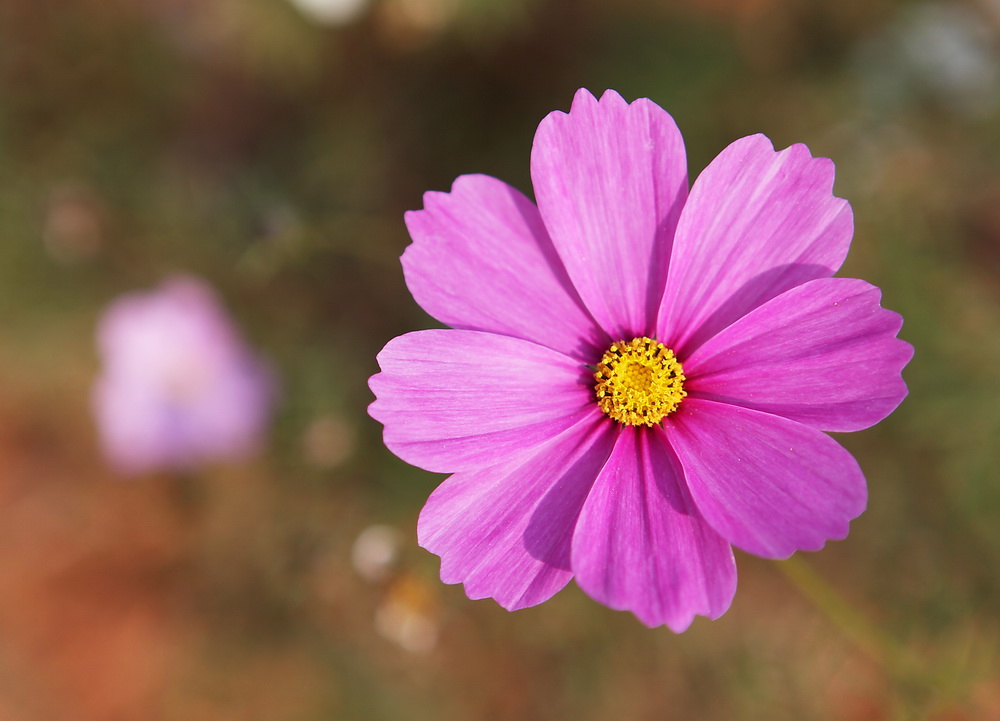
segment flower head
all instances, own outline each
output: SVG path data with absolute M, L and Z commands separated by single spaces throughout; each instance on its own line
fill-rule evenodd
M 452 473 L 433 493 L 419 516 L 419 543 L 440 556 L 443 581 L 463 584 L 470 598 L 491 597 L 510 610 L 545 602 L 572 578 L 591 597 L 614 608 L 631 610 L 644 624 L 684 630 L 697 614 L 716 618 L 727 610 L 736 588 L 733 546 L 760 556 L 780 559 L 843 537 L 866 504 L 866 483 L 855 459 L 823 431 L 855 431 L 886 417 L 907 394 L 900 374 L 913 349 L 896 338 L 902 318 L 880 307 L 880 290 L 861 280 L 833 277 L 847 254 L 854 228 L 849 204 L 833 195 L 834 165 L 797 144 L 777 153 L 761 134 L 739 139 L 720 153 L 689 189 L 683 140 L 671 116 L 646 98 L 629 104 L 611 90 L 598 99 L 581 89 L 569 113 L 553 112 L 540 123 L 532 148 L 531 172 L 537 205 L 500 180 L 480 175 L 460 176 L 449 193 L 430 192 L 405 219 L 414 242 L 402 256 L 405 279 L 418 304 L 452 329 L 417 331 L 391 340 L 380 354 L 370 414 L 385 425 L 384 442 L 399 458 L 430 471 Z
M 127 294 L 111 303 L 100 319 L 96 338 L 103 367 L 93 389 L 93 405 L 103 450 L 110 463 L 123 473 L 134 474 L 163 468 L 186 469 L 206 461 L 240 458 L 255 450 L 266 427 L 274 397 L 275 384 L 272 372 L 244 344 L 210 286 L 193 277 L 174 277 L 151 292 Z

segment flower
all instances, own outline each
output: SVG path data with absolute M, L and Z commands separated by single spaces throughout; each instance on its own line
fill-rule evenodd
M 365 10 L 370 0 L 289 0 L 304 16 L 318 24 L 327 25 L 345 25 L 357 19 Z
M 276 393 L 272 370 L 250 352 L 237 333 L 211 287 L 194 277 L 173 277 L 151 292 L 127 294 L 111 303 L 100 319 L 96 336 L 103 369 L 94 386 L 92 400 L 103 451 L 109 462 L 123 474 L 137 474 L 159 469 L 188 469 L 205 461 L 238 459 L 256 450 L 265 429 Z
M 419 516 L 419 544 L 441 557 L 441 580 L 464 585 L 469 598 L 491 597 L 510 611 L 544 602 L 573 579 L 589 596 L 613 608 L 632 611 L 645 625 L 685 630 L 697 614 L 717 618 L 730 606 L 737 580 L 732 547 L 777 560 L 842 537 L 866 505 L 866 482 L 854 457 L 823 431 L 858 431 L 886 417 L 907 395 L 900 373 L 913 349 L 896 338 L 902 318 L 880 307 L 880 290 L 862 280 L 832 277 L 847 254 L 853 230 L 851 206 L 833 195 L 834 165 L 797 144 L 777 153 L 762 134 L 736 140 L 711 162 L 689 190 L 683 141 L 671 116 L 646 98 L 628 104 L 612 90 L 599 99 L 580 89 L 569 113 L 552 112 L 539 124 L 532 149 L 531 174 L 538 206 L 504 182 L 484 175 L 461 176 L 448 193 L 427 192 L 423 209 L 405 215 L 413 242 L 401 257 L 406 281 L 418 304 L 452 329 L 418 331 L 392 339 L 380 353 L 370 414 L 384 425 L 384 442 L 399 458 L 429 471 L 453 473 L 433 492 Z

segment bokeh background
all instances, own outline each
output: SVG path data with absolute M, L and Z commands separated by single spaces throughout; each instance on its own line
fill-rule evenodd
M 1000 720 L 1000 186 L 1000 4 L 995 0 L 311 0 L 1 0 L 0 5 L 0 718 L 4 721 L 635 720 Z M 885 305 L 902 313 L 917 354 L 905 374 L 912 394 L 893 416 L 874 429 L 840 438 L 867 471 L 872 500 L 849 537 L 806 560 L 879 634 L 810 601 L 776 564 L 739 554 L 740 586 L 730 613 L 678 636 L 592 602 L 572 585 L 542 607 L 511 614 L 437 581 L 437 560 L 415 545 L 415 517 L 439 477 L 410 468 L 383 449 L 379 426 L 365 415 L 375 354 L 392 335 L 433 325 L 408 296 L 397 259 L 408 242 L 401 214 L 464 172 L 488 172 L 530 192 L 528 158 L 534 127 L 551 109 L 567 109 L 577 87 L 650 97 L 672 113 L 686 136 L 691 176 L 736 137 L 764 131 L 780 148 L 799 141 L 838 164 L 836 193 L 852 201 L 858 228 L 844 273 L 882 286 Z M 177 272 L 197 274 L 215 286 L 248 340 L 278 370 L 283 393 L 265 448 L 247 461 L 125 479 L 100 456 L 89 391 L 99 367 L 93 336 L 100 310 L 121 293 L 149 288 Z

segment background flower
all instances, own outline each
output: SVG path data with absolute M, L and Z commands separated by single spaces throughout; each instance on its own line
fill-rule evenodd
M 159 469 L 189 469 L 205 461 L 241 459 L 260 446 L 274 399 L 274 379 L 270 369 L 249 351 L 236 331 L 211 287 L 193 277 L 173 277 L 153 292 L 129 294 L 113 302 L 100 318 L 97 335 L 103 369 L 94 387 L 93 404 L 103 449 L 109 461 L 123 473 L 133 474 Z

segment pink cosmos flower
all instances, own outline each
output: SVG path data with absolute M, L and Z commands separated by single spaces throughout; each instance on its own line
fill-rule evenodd
M 188 469 L 205 461 L 239 459 L 256 450 L 267 424 L 275 394 L 273 373 L 244 344 L 211 287 L 194 277 L 173 277 L 151 292 L 128 294 L 111 303 L 99 321 L 97 340 L 103 368 L 93 390 L 93 406 L 103 450 L 108 461 L 123 474 L 136 474 L 159 469 Z
M 737 582 L 732 547 L 775 560 L 843 538 L 866 504 L 866 482 L 855 459 L 824 431 L 859 431 L 885 418 L 907 394 L 900 374 L 913 349 L 897 338 L 901 316 L 880 307 L 880 290 L 861 280 L 833 277 L 848 252 L 854 225 L 849 203 L 832 195 L 834 166 L 798 144 L 777 153 L 762 134 L 743 138 L 723 150 L 689 189 L 683 140 L 671 116 L 646 98 L 628 104 L 612 90 L 599 99 L 580 89 L 569 113 L 551 112 L 538 127 L 530 160 L 536 203 L 492 176 L 458 177 L 450 193 L 427 192 L 424 209 L 405 215 L 413 243 L 401 258 L 407 283 L 419 305 L 452 329 L 418 331 L 395 338 L 380 353 L 370 414 L 384 425 L 384 442 L 399 458 L 429 471 L 452 473 L 430 497 L 418 520 L 419 543 L 441 557 L 441 578 L 445 583 L 463 583 L 470 598 L 491 597 L 511 611 L 546 601 L 572 578 L 591 597 L 613 608 L 631 610 L 644 624 L 683 631 L 697 614 L 717 618 L 730 606 Z

